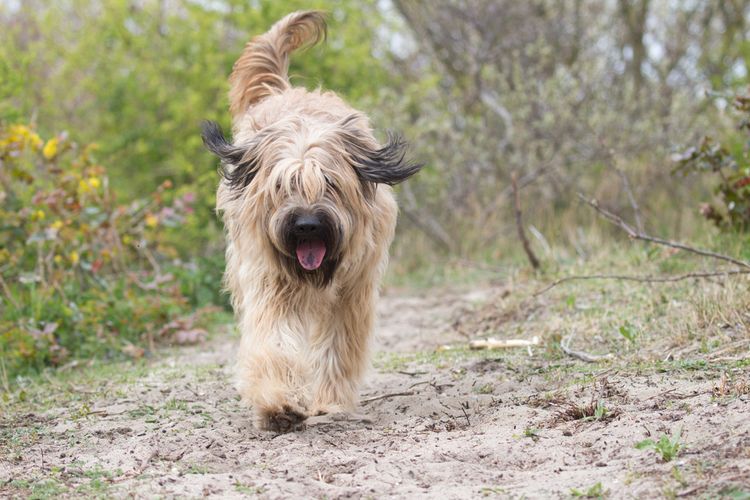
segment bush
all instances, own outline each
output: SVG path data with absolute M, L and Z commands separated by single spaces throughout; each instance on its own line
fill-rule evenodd
M 153 340 L 152 333 L 201 302 L 197 296 L 185 296 L 191 290 L 188 284 L 201 269 L 182 264 L 173 246 L 176 231 L 191 213 L 194 195 L 189 192 L 177 195 L 170 181 L 164 181 L 151 196 L 118 205 L 105 169 L 95 158 L 96 145 L 79 147 L 61 134 L 45 141 L 30 127 L 23 125 L 0 126 L 0 355 L 2 374 L 11 376 L 46 366 L 57 366 L 72 357 L 120 357 L 125 346 Z M 179 272 L 181 280 L 175 279 L 175 271 Z
M 703 202 L 700 207 L 700 213 L 722 230 L 742 232 L 750 230 L 750 146 L 746 136 L 737 141 L 728 140 L 723 144 L 708 136 L 704 136 L 698 145 L 672 158 L 678 163 L 675 172 L 709 174 L 715 178 L 717 183 L 714 190 L 719 202 Z M 750 94 L 734 96 L 731 100 L 733 109 L 741 114 L 738 129 L 741 134 L 750 132 Z

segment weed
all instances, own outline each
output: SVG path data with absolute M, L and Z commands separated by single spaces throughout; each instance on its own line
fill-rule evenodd
M 531 438 L 534 442 L 535 441 L 539 440 L 541 436 L 539 434 L 539 429 L 531 428 L 532 427 L 527 427 L 524 431 L 523 437 Z
M 208 466 L 195 464 L 193 464 L 188 467 L 187 472 L 189 474 L 197 474 L 202 475 L 207 474 L 211 472 L 211 470 Z
M 488 383 L 474 388 L 474 392 L 478 394 L 493 394 L 494 390 L 494 385 L 490 383 Z
M 557 414 L 557 419 L 564 421 L 580 420 L 585 421 L 605 421 L 610 420 L 620 414 L 619 409 L 608 409 L 602 399 L 595 402 L 592 397 L 592 402 L 583 405 L 579 405 L 571 402 L 567 403 L 567 407 Z
M 681 434 L 681 428 L 674 436 L 662 435 L 657 442 L 656 440 L 648 439 L 638 442 L 635 447 L 640 450 L 647 449 L 653 449 L 660 454 L 663 461 L 668 462 L 674 459 L 685 446 L 680 442 Z
M 506 490 L 504 488 L 498 487 L 483 487 L 480 491 L 481 495 L 485 497 L 492 495 L 501 495 L 506 494 Z
M 609 494 L 609 490 L 605 490 L 601 482 L 597 482 L 597 483 L 590 487 L 586 491 L 582 491 L 574 488 L 570 491 L 571 496 L 578 498 L 582 498 L 601 499 L 606 498 Z
M 626 323 L 620 326 L 618 330 L 621 336 L 622 336 L 632 344 L 635 344 L 638 336 L 638 331 L 630 322 L 626 322 Z
M 180 400 L 174 398 L 167 401 L 164 406 L 164 410 L 179 411 L 188 411 L 188 406 L 186 401 Z
M 263 494 L 266 490 L 262 486 L 258 486 L 242 484 L 239 481 L 234 483 L 235 490 L 240 493 L 247 495 L 259 495 Z

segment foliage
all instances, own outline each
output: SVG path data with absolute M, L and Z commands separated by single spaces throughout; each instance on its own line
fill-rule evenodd
M 30 126 L 0 126 L 0 352 L 4 375 L 14 375 L 28 369 L 64 363 L 69 357 L 115 356 L 126 345 L 145 341 L 149 332 L 195 305 L 187 298 L 181 284 L 169 270 L 182 268 L 171 242 L 171 231 L 182 226 L 192 211 L 193 193 L 176 194 L 170 181 L 163 182 L 151 196 L 120 205 L 111 187 L 106 169 L 95 158 L 96 144 L 80 147 L 63 133 L 44 141 Z
M 678 164 L 676 172 L 709 174 L 719 181 L 714 190 L 720 201 L 720 205 L 708 202 L 701 204 L 700 211 L 702 215 L 723 230 L 744 232 L 750 230 L 750 141 L 740 141 L 739 146 L 728 142 L 723 144 L 708 136 L 704 136 L 697 146 L 691 148 L 673 158 Z M 741 134 L 750 134 L 750 94 L 735 95 L 731 100 L 733 108 L 741 114 L 738 129 Z M 750 136 L 745 135 L 747 140 Z
M 195 216 L 186 222 L 179 241 L 174 242 L 179 251 L 211 258 L 221 252 L 221 237 L 214 211 L 214 195 L 217 179 L 215 159 L 205 151 L 200 138 L 200 122 L 205 119 L 217 120 L 228 130 L 227 77 L 246 42 L 292 10 L 318 7 L 327 11 L 330 25 L 328 43 L 292 58 L 290 73 L 296 84 L 338 90 L 354 102 L 377 91 L 385 71 L 371 53 L 377 16 L 371 2 L 315 1 L 236 0 L 169 2 L 154 0 L 135 2 L 123 0 L 73 0 L 62 2 L 27 0 L 17 9 L 0 6 L 0 121 L 34 121 L 41 133 L 51 133 L 62 127 L 72 131 L 78 143 L 99 142 L 98 156 L 108 165 L 113 188 L 123 197 L 133 198 L 168 180 L 195 193 Z
M 682 450 L 684 446 L 680 441 L 681 435 L 681 431 L 678 431 L 674 436 L 662 435 L 657 442 L 656 440 L 648 439 L 638 442 L 635 447 L 640 450 L 647 449 L 653 449 L 660 454 L 664 462 L 668 462 L 674 459 Z

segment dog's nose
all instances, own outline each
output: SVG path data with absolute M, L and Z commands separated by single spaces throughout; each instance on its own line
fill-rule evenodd
M 313 235 L 317 233 L 321 230 L 321 222 L 316 216 L 312 215 L 305 215 L 297 218 L 295 222 L 294 227 L 295 234 L 302 236 L 309 235 Z

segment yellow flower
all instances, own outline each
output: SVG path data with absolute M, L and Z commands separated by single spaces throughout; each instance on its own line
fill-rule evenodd
M 159 221 L 157 217 L 152 214 L 148 214 L 145 218 L 145 222 L 147 226 L 152 228 L 157 226 Z
M 61 220 L 57 220 L 53 222 L 50 227 L 55 230 L 58 230 L 62 228 L 64 224 L 63 223 Z
M 34 221 L 38 221 L 44 220 L 46 215 L 44 211 L 40 209 L 32 213 L 31 218 Z
M 79 262 L 79 254 L 75 251 L 74 251 L 69 254 L 69 259 L 72 264 L 75 265 Z
M 42 145 L 44 143 L 37 133 L 31 133 L 29 137 L 29 142 L 33 148 L 38 150 Z
M 95 177 L 91 176 L 93 177 L 89 177 L 88 181 L 88 185 L 93 189 L 97 189 L 101 186 L 101 182 L 99 178 Z
M 62 263 L 63 259 L 61 255 L 55 255 L 53 259 L 55 263 L 59 265 L 60 264 Z
M 56 156 L 58 149 L 59 138 L 53 138 L 48 140 L 44 147 L 42 151 L 43 156 L 48 160 L 52 159 Z
M 81 179 L 78 186 L 81 193 L 86 193 L 90 191 L 90 187 L 88 183 L 85 180 Z

